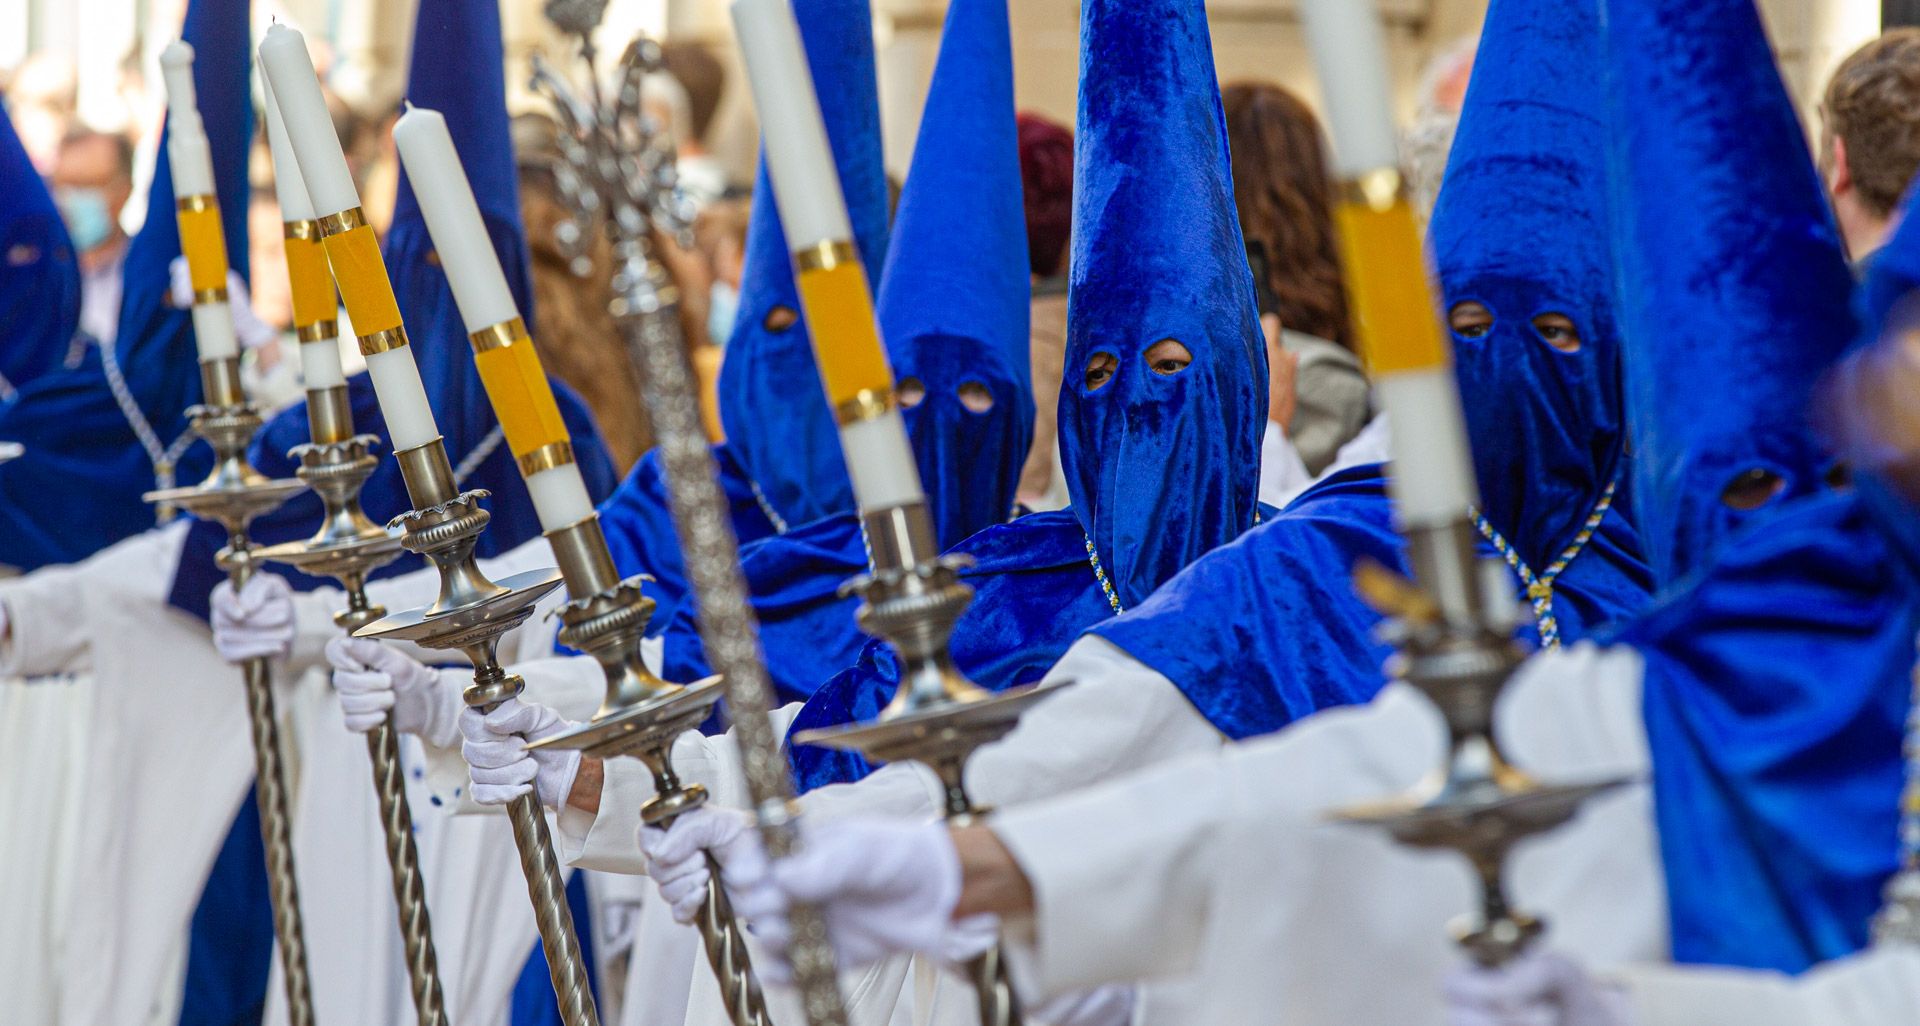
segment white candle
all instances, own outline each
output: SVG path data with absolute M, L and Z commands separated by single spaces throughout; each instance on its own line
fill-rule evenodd
M 300 343 L 300 357 L 304 389 L 313 391 L 345 385 L 344 368 L 337 339 L 330 337 Z
M 215 190 L 210 148 L 197 107 L 197 98 L 192 77 L 194 51 L 190 45 L 177 39 L 165 48 L 160 59 L 167 96 L 169 127 L 168 157 L 175 199 L 212 197 Z M 225 286 L 226 258 L 217 207 L 204 207 L 192 213 L 180 213 L 183 254 L 188 257 L 196 288 Z M 197 354 L 201 362 L 236 357 L 239 349 L 228 303 L 217 300 L 196 302 L 192 310 Z
M 267 136 L 273 165 L 276 194 L 284 221 L 309 221 L 317 216 L 290 141 L 268 77 L 263 70 L 259 78 L 264 101 Z
M 390 441 L 396 452 L 419 447 L 435 440 L 439 435 L 419 372 L 408 346 L 368 355 L 366 361 L 381 412 L 387 423 Z
M 568 527 L 588 518 L 595 512 L 577 463 L 568 463 L 542 470 L 524 478 L 544 534 Z
M 901 415 L 896 409 L 876 417 L 848 422 L 840 427 L 840 439 L 857 505 L 863 511 L 881 510 L 922 502 L 924 498 L 917 465 Z
M 323 216 L 359 207 L 360 201 L 302 34 L 277 23 L 269 28 L 259 48 L 260 64 L 271 83 L 270 94 L 278 106 L 283 123 L 315 212 Z
M 1390 425 L 1394 425 L 1390 440 L 1392 467 L 1389 489 L 1399 524 L 1410 529 L 1455 523 L 1478 498 L 1456 378 L 1450 366 L 1380 376 L 1374 389 Z
M 443 116 L 439 112 L 410 106 L 393 128 L 393 138 L 460 311 L 469 334 L 520 316 Z
M 195 303 L 191 310 L 198 362 L 204 362 L 237 357 L 239 349 L 230 306 L 224 301 Z
M 1397 166 L 1397 143 L 1390 105 L 1390 79 L 1378 12 L 1372 0 L 1301 0 L 1301 13 L 1323 93 L 1327 120 L 1335 152 L 1334 169 L 1341 178 L 1354 178 L 1371 171 Z
M 797 23 L 787 0 L 734 0 L 731 10 L 765 143 L 765 159 L 777 194 L 780 217 L 790 248 L 797 252 L 823 242 L 849 240 L 852 234 L 834 160 Z

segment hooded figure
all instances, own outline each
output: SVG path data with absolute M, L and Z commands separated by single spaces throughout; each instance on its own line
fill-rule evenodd
M 21 389 L 18 398 L 0 409 L 0 437 L 25 444 L 26 455 L 0 467 L 0 563 L 25 571 L 51 564 L 73 562 L 154 525 L 154 509 L 140 497 L 157 487 L 196 481 L 211 467 L 211 448 L 190 436 L 184 410 L 200 401 L 200 380 L 190 312 L 170 305 L 169 266 L 181 253 L 170 165 L 160 159 L 148 195 L 148 218 L 127 249 L 116 340 L 111 353 L 89 346 L 79 367 L 47 374 Z M 247 279 L 247 159 L 253 130 L 246 9 L 242 0 L 198 0 L 190 5 L 181 36 L 195 48 L 194 80 L 210 146 L 227 250 L 233 271 Z
M 4 311 L 9 335 L 0 351 L 0 404 L 12 400 L 20 387 L 60 365 L 67 358 L 78 323 L 79 274 L 74 250 L 50 193 L 32 165 L 4 110 L 0 110 L 0 311 Z
M 727 440 L 713 452 L 740 546 L 855 508 L 834 421 L 820 390 L 794 387 L 817 379 L 811 345 L 772 188 L 763 166 L 757 179 L 747 235 L 738 314 L 724 352 L 716 397 Z M 867 268 L 882 267 L 888 248 L 888 190 L 882 150 L 869 0 L 796 0 L 795 7 L 860 254 Z M 616 565 L 626 574 L 646 572 L 656 579 L 645 589 L 659 602 L 648 631 L 658 635 L 672 622 L 688 587 L 657 453 L 649 452 L 599 512 Z
M 1793 107 L 1781 94 L 1776 70 L 1753 56 L 1768 44 L 1746 15 L 1728 16 L 1730 31 L 1682 42 L 1666 27 L 1655 45 L 1647 14 L 1623 10 L 1612 13 L 1616 35 L 1652 46 L 1644 67 L 1668 73 L 1662 78 L 1615 61 L 1617 119 L 1613 133 L 1620 307 L 1628 348 L 1627 371 L 1636 435 L 1634 514 L 1656 573 L 1665 584 L 1706 565 L 1721 540 L 1777 504 L 1821 490 L 1831 461 L 1808 427 L 1809 402 L 1815 382 L 1855 337 L 1853 278 Z
M 461 487 L 487 489 L 490 520 L 476 551 L 482 557 L 500 555 L 541 534 L 527 491 L 479 379 L 466 334 L 410 184 L 403 172 L 384 257 L 434 414 Z M 498 14 L 492 6 L 423 0 L 409 83 L 409 99 L 444 114 L 515 300 L 531 329 L 535 324 L 527 247 L 521 222 L 517 175 L 510 146 Z M 194 914 L 183 1021 L 225 1021 L 208 1014 L 215 1009 L 247 1007 L 269 995 L 267 953 L 273 940 L 257 811 L 247 800 L 232 824 Z M 362 506 L 378 522 L 411 508 L 369 376 L 361 372 L 347 381 L 356 430 L 380 437 L 380 463 L 361 492 Z M 203 520 L 189 529 L 169 597 L 170 604 L 206 621 L 213 588 L 226 577 L 214 557 L 228 541 L 223 527 Z M 564 383 L 551 383 L 590 494 L 604 498 L 616 483 L 610 458 L 584 403 Z M 254 441 L 249 457 L 268 477 L 293 477 L 300 463 L 288 451 L 310 440 L 305 399 L 273 416 Z M 261 546 L 305 539 L 319 526 L 324 507 L 310 490 L 254 521 L 249 533 Z M 284 566 L 269 566 L 302 591 L 336 584 L 331 579 L 306 576 Z M 374 573 L 376 579 L 423 568 L 423 557 L 408 553 Z M 552 999 L 545 971 L 527 977 Z M 356 778 L 325 787 L 365 787 Z
M 1448 307 L 1477 303 L 1494 317 L 1491 329 L 1455 333 L 1456 370 L 1485 508 L 1481 556 L 1509 561 L 1517 594 L 1545 612 L 1520 632 L 1525 641 L 1549 645 L 1575 639 L 1640 607 L 1651 588 L 1631 527 L 1604 500 L 1622 462 L 1620 347 L 1608 285 L 1609 256 L 1597 0 L 1494 0 L 1482 32 L 1481 52 L 1510 58 L 1477 64 L 1431 231 Z M 1366 701 L 1386 682 L 1382 667 L 1391 650 L 1377 636 L 1381 617 L 1352 591 L 1351 572 L 1363 558 L 1410 574 L 1404 542 L 1394 525 L 1383 466 L 1342 471 L 1300 497 L 1275 519 L 1195 564 L 1137 609 L 1093 630 L 1172 680 L 1217 729 L 1237 740 L 1268 733 L 1327 705 Z M 1563 351 L 1567 340 L 1536 326 L 1552 315 L 1578 331 L 1577 351 Z M 1552 597 L 1543 603 L 1533 585 L 1545 581 Z
M 1863 477 L 1859 494 L 1820 495 L 1824 458 L 1806 424 L 1811 383 L 1849 340 L 1849 274 L 1803 137 L 1752 0 L 1655 0 L 1613 6 L 1606 32 L 1615 109 L 1613 153 L 1625 245 L 1621 270 L 1627 321 L 1661 330 L 1658 374 L 1635 371 L 1634 397 L 1659 400 L 1634 416 L 1645 521 L 1665 574 L 1705 573 L 1621 635 L 1646 656 L 1643 702 L 1674 959 L 1796 972 L 1860 948 L 1896 859 L 1902 740 L 1920 609 L 1914 582 L 1920 553 L 1904 552 L 1874 514 L 1891 511 L 1895 528 L 1911 529 L 1912 507 L 1882 504 L 1876 483 Z M 1902 269 L 1920 265 L 1920 228 L 1909 219 L 1875 261 L 1866 293 L 1890 298 L 1912 293 Z M 1759 513 L 1727 506 L 1748 467 L 1772 476 L 1757 480 Z M 1677 219 L 1688 222 L 1684 252 L 1673 252 Z M 1775 493 L 1801 499 L 1778 511 L 1767 500 Z
M 1034 432 L 1028 332 L 1029 290 L 1012 80 L 1011 42 L 1005 0 L 959 0 L 951 5 L 909 178 L 902 193 L 877 311 L 905 410 L 904 417 L 940 539 L 947 547 L 1011 517 L 1019 474 Z M 858 598 L 838 595 L 843 582 L 866 571 L 868 558 L 859 515 L 850 509 L 748 546 L 741 554 L 771 675 L 784 701 L 805 701 L 822 682 L 854 661 L 868 640 L 853 620 Z M 670 680 L 697 680 L 710 674 L 692 605 L 683 605 L 668 629 L 664 670 Z M 819 67 L 823 94 L 836 91 L 845 68 Z M 802 28 L 809 40 L 835 27 L 832 22 L 808 21 Z M 850 19 L 846 30 L 870 40 L 868 22 Z M 811 410 L 818 396 L 800 398 Z
M 1084 7 L 1069 330 L 1059 416 L 1061 452 L 1074 505 L 1068 510 L 1030 515 L 981 532 L 951 550 L 976 560 L 962 576 L 977 592 L 951 637 L 959 667 L 980 685 L 996 690 L 1037 681 L 1083 630 L 1140 601 L 1192 560 L 1255 524 L 1259 445 L 1265 421 L 1267 378 L 1253 288 L 1233 204 L 1224 125 L 1203 5 L 1196 0 L 1095 1 Z M 899 669 L 890 647 L 874 640 L 855 664 L 820 690 L 796 719 L 794 731 L 872 718 L 890 700 Z M 801 747 L 792 757 L 803 788 L 859 777 L 868 769 L 858 755 Z

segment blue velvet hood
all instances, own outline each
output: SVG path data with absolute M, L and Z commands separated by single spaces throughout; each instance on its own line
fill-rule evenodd
M 153 526 L 155 510 L 140 497 L 157 486 L 152 459 L 120 402 L 135 408 L 150 429 L 153 446 L 163 450 L 187 431 L 186 409 L 202 398 L 190 311 L 170 306 L 168 265 L 181 254 L 170 165 L 161 158 L 148 193 L 148 217 L 126 252 L 114 358 L 124 388 L 119 399 L 97 347 L 88 351 L 79 367 L 42 375 L 0 410 L 0 437 L 24 443 L 28 454 L 0 468 L 0 563 L 23 569 L 80 560 L 101 548 Z M 247 161 L 253 128 L 249 72 L 251 55 L 247 0 L 192 0 L 181 35 L 195 50 L 193 76 L 211 150 L 228 255 L 233 271 L 248 277 L 247 210 L 249 197 Z M 211 448 L 196 441 L 174 467 L 176 483 L 196 482 L 211 466 Z M 165 153 L 168 138 L 163 130 L 158 152 Z
M 1224 123 L 1204 6 L 1199 0 L 1090 0 L 1084 5 L 1068 332 L 1058 418 L 1061 454 L 1073 507 L 1123 606 L 1134 606 L 1186 564 L 1254 525 L 1260 448 L 1268 402 L 1264 344 L 1233 197 Z M 1169 376 L 1147 367 L 1145 353 L 1163 339 L 1176 339 L 1192 353 L 1192 364 Z M 1085 370 L 1096 353 L 1118 359 L 1112 379 L 1088 389 Z
M 902 192 L 878 299 L 878 319 L 902 393 L 910 396 L 918 383 L 925 397 L 905 409 L 904 415 L 943 549 L 1011 516 L 1019 475 L 1034 436 L 1034 409 L 1029 356 L 1030 282 L 1013 92 L 1012 52 L 1006 0 L 956 0 L 950 6 L 908 178 Z M 991 408 L 977 413 L 961 402 L 961 388 L 981 385 L 991 397 Z
M 1751 0 L 1660 0 L 1611 6 L 1607 26 L 1612 107 L 1610 161 L 1614 178 L 1620 308 L 1628 342 L 1627 377 L 1634 421 L 1636 514 L 1652 562 L 1663 581 L 1672 581 L 1709 563 L 1718 539 L 1764 516 L 1770 506 L 1822 489 L 1829 458 L 1809 426 L 1813 384 L 1854 338 L 1853 281 L 1798 119 Z M 1723 490 L 1747 472 L 1778 474 L 1782 485 L 1772 502 L 1742 513 L 1722 501 Z
M 943 548 L 1008 519 L 1034 424 L 1028 351 L 1029 285 L 1012 91 L 1011 49 L 1005 0 L 959 0 L 951 6 L 911 172 L 902 195 L 877 309 L 892 364 L 907 396 L 918 382 L 925 396 L 905 409 L 904 415 Z M 820 684 L 855 660 L 868 639 L 853 620 L 858 598 L 838 596 L 839 586 L 868 566 L 865 540 L 857 514 L 843 511 L 741 549 L 770 676 L 783 701 L 805 701 Z M 670 680 L 693 680 L 710 674 L 692 607 L 683 604 L 666 633 L 665 673 Z M 977 413 L 963 406 L 958 390 L 971 383 L 987 388 L 993 407 Z
M 1495 0 L 1489 9 L 1475 65 L 1429 235 L 1447 310 L 1469 301 L 1485 305 L 1494 320 L 1480 338 L 1453 333 L 1453 350 L 1485 519 L 1536 572 L 1565 550 L 1620 473 L 1624 443 L 1621 342 L 1611 292 L 1602 88 L 1597 0 Z M 1552 347 L 1534 321 L 1548 312 L 1566 316 L 1580 332 L 1579 351 L 1568 353 Z
M 855 507 L 835 424 L 822 390 L 802 386 L 819 380 L 792 270 L 792 261 L 763 159 L 756 183 L 748 233 L 739 315 L 727 345 L 717 387 L 721 420 L 736 460 L 782 524 L 794 526 Z M 794 6 L 861 257 L 869 272 L 884 266 L 888 247 L 888 193 L 881 141 L 871 14 L 867 0 L 795 0 Z M 768 319 L 776 314 L 793 317 L 791 325 L 774 330 Z
M 11 400 L 19 388 L 64 362 L 78 326 L 80 281 L 75 253 L 54 200 L 27 155 L 5 111 L 0 106 L 0 315 L 8 326 L 7 336 L 0 346 L 0 402 Z
M 1091 0 L 1083 6 L 1082 71 L 1065 386 L 1060 399 L 1060 443 L 1074 505 L 1070 510 L 1031 514 L 978 533 L 950 550 L 975 560 L 961 577 L 975 589 L 974 600 L 958 621 L 950 643 L 954 662 L 975 682 L 994 691 L 1038 681 L 1083 631 L 1144 598 L 1195 558 L 1240 534 L 1260 518 L 1255 486 L 1267 399 L 1264 352 L 1227 169 L 1223 120 L 1203 7 L 1199 0 Z M 855 663 L 821 687 L 794 721 L 792 732 L 872 718 L 891 699 L 900 669 L 890 647 L 875 639 Z M 790 755 L 801 788 L 860 778 L 870 767 L 859 755 L 803 746 Z M 1192 352 L 1192 364 L 1168 376 L 1144 366 L 1145 350 L 1171 336 Z M 1096 352 L 1117 358 L 1116 375 L 1093 389 L 1084 386 L 1086 364 Z M 1096 557 L 1111 591 L 1093 570 Z
M 463 487 L 488 489 L 491 520 L 476 549 L 482 557 L 503 553 L 541 534 L 537 518 L 474 366 L 466 332 L 410 185 L 404 174 L 383 254 L 435 418 Z M 537 328 L 506 106 L 499 14 L 492 5 L 446 0 L 420 0 L 408 97 L 444 115 L 516 302 L 531 329 Z M 357 430 L 381 438 L 381 464 L 362 490 L 363 507 L 378 522 L 411 508 L 368 375 L 361 372 L 347 382 Z M 212 588 L 224 578 L 211 559 L 227 539 L 216 524 L 196 524 L 177 572 L 171 602 L 205 618 Z M 611 459 L 582 400 L 560 382 L 552 383 L 590 494 L 603 499 L 616 484 Z M 251 453 L 255 466 L 271 477 L 292 477 L 299 464 L 287 452 L 310 439 L 305 400 L 275 415 L 255 440 Z M 271 544 L 309 537 L 319 524 L 323 505 L 309 491 L 255 521 L 250 532 L 257 543 Z M 387 576 L 425 565 L 409 553 L 377 574 Z M 303 590 L 332 582 L 275 567 Z

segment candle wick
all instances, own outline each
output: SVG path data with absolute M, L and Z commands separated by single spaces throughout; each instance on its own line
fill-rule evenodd
M 410 98 L 403 97 L 403 106 L 406 111 L 410 112 L 414 109 L 414 105 L 411 102 Z

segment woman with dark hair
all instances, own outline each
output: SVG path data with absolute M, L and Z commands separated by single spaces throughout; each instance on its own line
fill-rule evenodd
M 1319 122 L 1303 102 L 1277 85 L 1239 82 L 1224 89 L 1222 95 L 1230 149 L 1236 209 L 1254 273 L 1263 323 L 1269 338 L 1270 362 L 1275 368 L 1298 361 L 1292 396 L 1283 396 L 1285 375 L 1276 373 L 1271 417 L 1290 442 L 1310 475 L 1321 475 L 1370 419 L 1369 385 L 1353 348 L 1353 332 L 1331 218 L 1332 189 Z

